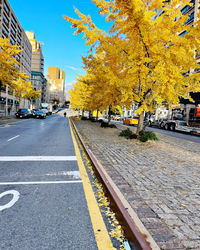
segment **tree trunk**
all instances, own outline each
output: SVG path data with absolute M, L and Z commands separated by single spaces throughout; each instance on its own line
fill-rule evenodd
M 82 117 L 84 117 L 84 110 L 82 110 Z
M 98 121 L 98 114 L 99 110 L 97 110 L 96 121 Z
M 19 108 L 21 108 L 21 98 L 17 99 L 19 100 Z
M 92 113 L 92 111 L 89 111 L 89 119 L 91 119 Z
M 111 118 L 111 107 L 113 106 L 109 105 L 108 116 L 108 126 L 110 124 Z
M 139 117 L 138 124 L 136 132 L 137 139 L 139 137 L 139 133 L 143 128 L 144 116 L 145 112 L 143 111 L 142 111 Z

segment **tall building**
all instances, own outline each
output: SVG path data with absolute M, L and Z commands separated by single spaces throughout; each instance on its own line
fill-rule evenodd
M 36 40 L 34 32 L 31 32 L 27 31 L 25 32 L 32 46 L 32 53 L 31 72 L 31 81 L 33 86 L 35 90 L 40 90 L 41 95 L 39 99 L 36 100 L 33 104 L 34 104 L 34 108 L 40 108 L 42 102 L 48 102 L 47 97 L 47 82 L 44 76 L 44 58 L 43 56 L 41 43 Z
M 47 80 L 50 84 L 50 97 L 51 103 L 61 103 L 63 104 L 65 100 L 65 72 L 59 69 L 61 68 L 58 67 L 48 67 L 48 71 Z
M 186 20 L 185 25 L 195 25 L 195 21 L 197 20 L 199 12 L 200 6 L 200 2 L 197 0 L 192 0 L 190 1 L 191 5 L 185 5 L 181 10 L 182 15 L 188 15 L 188 19 Z M 189 118 L 189 113 L 190 109 L 196 107 L 194 106 L 200 105 L 200 93 L 190 93 L 191 97 L 194 99 L 195 103 L 191 102 L 187 99 L 183 99 L 183 97 L 180 102 L 181 103 L 181 107 L 184 109 L 186 116 L 186 120 L 190 119 Z M 196 52 L 195 56 L 198 63 L 200 66 L 200 52 L 196 51 Z M 198 69 L 192 69 L 191 72 L 194 73 L 200 73 L 200 68 L 196 68 Z M 183 30 L 180 35 L 182 37 L 187 33 L 185 30 Z
M 32 46 L 32 58 L 31 67 L 31 71 L 34 71 L 44 73 L 44 58 L 43 56 L 41 43 L 36 40 L 34 32 L 31 32 L 27 31 L 25 32 Z
M 16 44 L 20 46 L 24 50 L 16 56 L 16 60 L 20 63 L 19 69 L 27 74 L 31 79 L 31 66 L 32 52 L 32 48 L 31 44 L 18 20 L 9 3 L 8 0 L 0 0 L 0 36 L 3 38 L 9 38 L 12 45 Z M 8 113 L 14 114 L 19 107 L 19 103 L 12 94 L 12 92 L 6 86 L 2 86 L 2 83 L 0 83 L 0 115 L 4 115 Z M 23 106 L 28 108 L 28 100 L 23 100 Z

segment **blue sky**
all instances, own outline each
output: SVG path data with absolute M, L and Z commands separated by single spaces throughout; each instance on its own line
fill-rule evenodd
M 92 19 L 99 28 L 108 30 L 108 24 L 104 23 L 104 18 L 99 15 L 96 5 L 90 0 L 30 0 L 26 1 L 22 0 L 8 0 L 21 25 L 25 31 L 34 31 L 36 36 L 36 40 L 43 42 L 43 52 L 45 60 L 45 76 L 49 66 L 57 66 L 66 72 L 66 91 L 71 88 L 71 85 L 75 78 L 76 74 L 84 74 L 84 70 L 81 69 L 82 64 L 81 57 L 87 54 L 89 47 L 85 45 L 85 41 L 82 39 L 82 35 L 74 36 L 73 34 L 75 30 L 70 28 L 71 24 L 63 19 L 64 15 L 76 18 L 78 17 L 74 11 L 74 6 L 79 9 L 82 13 L 91 15 Z

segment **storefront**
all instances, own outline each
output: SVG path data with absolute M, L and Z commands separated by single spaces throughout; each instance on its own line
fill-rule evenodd
M 6 99 L 5 97 L 0 97 L 0 116 L 5 114 L 5 111 Z

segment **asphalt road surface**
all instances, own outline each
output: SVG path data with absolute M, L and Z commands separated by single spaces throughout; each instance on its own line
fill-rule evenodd
M 77 249 L 97 249 L 97 246 L 90 218 L 79 171 L 75 155 L 68 119 L 55 114 L 44 120 L 28 119 L 5 123 L 0 124 L 0 228 L 0 250 L 37 250 L 46 249 L 50 250 Z
M 176 131 L 172 131 L 161 129 L 154 127 L 147 127 L 147 130 L 154 131 L 152 132 L 164 134 L 172 137 L 183 139 L 187 141 L 190 141 L 200 143 L 200 136 L 192 135 L 188 134 L 190 133 L 185 133 Z M 124 124 L 122 123 L 124 122 L 115 121 L 111 121 L 114 123 Z M 128 125 L 123 125 L 129 127 L 131 126 Z

